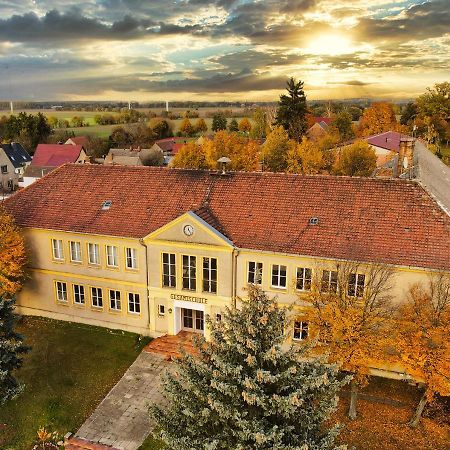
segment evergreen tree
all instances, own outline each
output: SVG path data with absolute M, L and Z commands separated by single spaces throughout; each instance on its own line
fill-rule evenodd
M 235 132 L 239 131 L 238 124 L 237 120 L 234 117 L 230 122 L 229 126 L 228 128 L 229 132 Z
M 287 83 L 287 87 L 288 95 L 284 94 L 280 96 L 277 113 L 276 124 L 283 126 L 288 133 L 290 138 L 300 142 L 307 129 L 307 123 L 306 116 L 307 110 L 306 97 L 303 88 L 303 82 L 299 80 L 298 83 L 292 76 Z
M 279 307 L 275 299 L 268 297 L 259 287 L 248 285 L 248 299 L 241 300 L 241 309 L 227 308 L 222 322 L 212 322 L 208 317 L 207 322 L 211 329 L 211 338 L 207 343 L 202 337 L 195 340 L 198 356 L 185 355 L 178 361 L 175 373 L 167 375 L 164 384 L 165 395 L 168 401 L 164 407 L 154 406 L 152 410 L 166 446 L 172 449 L 313 449 L 317 450 L 334 448 L 334 442 L 340 427 L 324 424 L 337 404 L 337 392 L 347 380 L 337 381 L 337 367 L 324 364 L 322 360 L 304 358 L 309 346 L 294 347 L 287 345 L 285 331 L 288 327 L 287 309 Z
M 13 377 L 13 371 L 19 369 L 22 365 L 22 360 L 21 355 L 27 352 L 29 348 L 23 345 L 23 337 L 14 330 L 16 320 L 16 316 L 13 312 L 15 300 L 4 297 L 0 297 L 0 405 L 17 396 L 23 390 L 23 386 Z
M 212 131 L 216 132 L 222 130 L 226 130 L 227 126 L 227 120 L 225 116 L 221 113 L 220 113 L 213 115 L 212 126 Z

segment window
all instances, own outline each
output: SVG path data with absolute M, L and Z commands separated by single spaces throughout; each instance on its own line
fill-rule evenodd
M 80 262 L 82 261 L 81 252 L 81 246 L 80 242 L 75 242 L 71 241 L 70 244 L 70 257 L 72 262 Z
M 67 302 L 67 283 L 58 281 L 57 283 L 56 281 L 56 291 L 57 301 L 60 302 Z
M 137 253 L 136 249 L 132 248 L 126 248 L 126 267 L 129 269 L 137 269 Z
M 323 270 L 322 274 L 321 291 L 324 292 L 332 292 L 336 293 L 337 291 L 338 279 L 338 275 L 337 271 L 335 271 Z
M 118 248 L 115 246 L 106 245 L 107 257 L 107 266 L 112 267 L 118 267 Z
M 182 255 L 183 267 L 183 289 L 191 290 L 196 291 L 196 257 L 194 256 Z
M 74 303 L 80 305 L 84 305 L 85 303 L 85 293 L 84 286 L 75 284 L 73 285 Z
M 262 282 L 263 264 L 258 262 L 249 262 L 248 265 L 248 274 L 247 281 L 248 283 L 257 284 L 261 284 Z
M 54 239 L 52 239 L 52 246 L 53 258 L 56 260 L 62 260 L 64 259 L 63 252 L 63 245 L 62 240 Z
M 219 313 L 217 313 L 216 316 L 216 320 L 217 322 L 221 322 L 222 320 L 222 315 Z
M 295 321 L 294 323 L 293 338 L 295 340 L 303 340 L 307 339 L 308 335 L 308 322 L 300 321 Z
M 120 311 L 121 309 L 121 298 L 120 291 L 114 290 L 109 290 L 109 294 L 110 308 L 112 310 Z
M 352 273 L 349 277 L 348 291 L 348 295 L 354 297 L 362 297 L 364 292 L 365 282 L 365 275 L 363 274 L 356 274 Z
M 303 291 L 307 291 L 311 290 L 312 272 L 312 270 L 308 268 L 297 268 L 296 281 L 296 289 L 299 290 Z
M 100 263 L 99 248 L 98 244 L 94 244 L 90 243 L 88 244 L 89 262 L 90 264 L 99 265 Z
M 286 266 L 282 265 L 273 265 L 272 268 L 272 287 L 281 288 L 285 288 L 287 279 L 286 273 L 287 269 Z
M 176 287 L 176 271 L 175 254 L 169 253 L 162 253 L 163 265 L 163 286 L 168 287 Z
M 8 173 L 8 169 L 7 165 L 2 165 L 1 168 L 1 173 L 4 174 Z
M 216 293 L 217 291 L 217 258 L 211 258 L 203 257 L 203 292 Z
M 158 313 L 160 316 L 164 316 L 165 314 L 165 305 L 159 304 L 158 307 Z
M 92 287 L 91 290 L 91 295 L 92 305 L 93 307 L 102 308 L 103 306 L 103 298 L 102 289 L 100 288 Z
M 128 309 L 130 313 L 135 313 L 139 314 L 140 312 L 140 298 L 139 294 L 133 293 L 129 293 L 128 296 Z

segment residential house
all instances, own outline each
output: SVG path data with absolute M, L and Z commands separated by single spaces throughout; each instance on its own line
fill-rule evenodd
M 395 302 L 401 302 L 411 284 L 427 280 L 430 273 L 440 269 L 450 272 L 450 217 L 419 182 L 396 179 L 297 175 L 277 173 L 232 173 L 149 167 L 74 165 L 62 166 L 37 183 L 7 199 L 4 205 L 22 227 L 31 252 L 30 275 L 18 297 L 18 312 L 131 331 L 157 337 L 164 334 L 174 335 L 183 330 L 210 335 L 204 319 L 208 316 L 220 321 L 224 308 L 237 302 L 244 295 L 247 283 L 258 283 L 270 295 L 276 295 L 281 305 L 294 305 L 292 336 L 293 341 L 308 338 L 308 294 L 313 276 L 332 288 L 337 263 L 345 261 L 359 262 L 360 266 L 352 276 L 355 297 L 365 289 L 365 273 L 372 264 L 386 264 L 393 268 L 395 276 L 391 294 Z M 392 368 L 393 376 L 402 378 L 402 371 Z
M 158 150 L 162 152 L 164 156 L 165 165 L 168 165 L 175 154 L 179 151 L 183 144 L 178 142 L 177 142 L 175 138 L 165 138 L 155 142 L 151 149 Z
M 130 166 L 139 165 L 143 165 L 140 156 L 141 152 L 140 148 L 129 148 L 121 149 L 117 148 L 113 148 L 109 150 L 109 151 L 104 160 L 103 164 L 108 165 L 126 165 Z M 146 149 L 142 150 L 142 151 L 146 151 Z
M 27 151 L 22 146 L 20 143 L 13 142 L 9 143 L 0 144 L 0 191 L 5 192 L 10 192 L 18 188 L 25 169 L 31 163 L 31 158 Z
M 80 145 L 84 148 L 82 149 L 86 149 L 86 147 L 89 142 L 89 138 L 86 136 L 76 136 L 69 138 L 65 143 L 65 145 Z

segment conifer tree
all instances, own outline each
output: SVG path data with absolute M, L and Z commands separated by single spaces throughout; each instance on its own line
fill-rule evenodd
M 175 372 L 167 375 L 163 385 L 167 402 L 165 407 L 153 406 L 152 410 L 167 448 L 176 449 L 313 449 L 317 450 L 335 448 L 334 443 L 340 427 L 324 424 L 337 404 L 337 392 L 347 380 L 337 381 L 337 367 L 325 364 L 319 359 L 305 359 L 306 346 L 294 347 L 287 342 L 288 310 L 278 306 L 276 299 L 270 298 L 257 286 L 248 285 L 248 298 L 241 301 L 240 308 L 227 308 L 220 323 L 207 320 L 211 330 L 211 337 L 209 341 L 199 338 L 195 340 L 198 356 L 184 355 L 177 363 Z
M 22 360 L 21 355 L 28 351 L 28 347 L 23 345 L 23 337 L 14 330 L 16 320 L 16 316 L 13 312 L 15 300 L 4 297 L 0 297 L 0 406 L 9 400 L 15 398 L 23 390 L 23 386 L 13 377 L 13 372 L 22 366 Z

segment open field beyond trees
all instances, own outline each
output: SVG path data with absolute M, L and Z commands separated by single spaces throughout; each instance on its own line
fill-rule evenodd
M 61 436 L 70 431 L 76 431 L 128 368 L 139 353 L 141 346 L 137 344 L 138 336 L 134 334 L 85 325 L 31 317 L 24 317 L 17 330 L 25 336 L 25 343 L 33 348 L 26 356 L 24 366 L 16 376 L 27 387 L 21 396 L 0 409 L 0 449 L 30 450 L 35 439 L 37 430 L 43 426 L 50 432 L 57 431 Z

